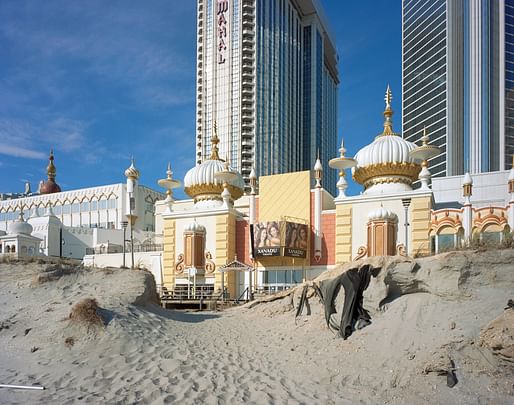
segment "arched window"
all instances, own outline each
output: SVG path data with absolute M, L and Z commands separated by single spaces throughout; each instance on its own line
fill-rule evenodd
M 452 250 L 460 246 L 461 233 L 451 226 L 444 226 L 437 232 L 435 240 L 436 249 L 436 253 L 441 253 L 447 251 Z
M 485 244 L 490 245 L 498 245 L 503 239 L 503 229 L 499 225 L 495 224 L 491 224 L 483 226 L 480 236 L 480 241 Z
M 13 245 L 11 247 L 11 253 L 16 253 L 16 247 L 17 246 Z

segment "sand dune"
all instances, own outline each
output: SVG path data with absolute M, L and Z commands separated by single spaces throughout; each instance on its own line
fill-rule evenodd
M 299 288 L 290 296 L 270 302 L 217 312 L 188 313 L 163 310 L 154 303 L 153 280 L 148 272 L 124 270 L 69 270 L 49 281 L 34 282 L 48 264 L 0 264 L 0 384 L 44 385 L 45 391 L 25 391 L 0 388 L 0 404 L 67 403 L 117 404 L 213 403 L 398 404 L 480 404 L 511 404 L 514 400 L 514 366 L 508 347 L 496 351 L 486 343 L 492 335 L 506 345 L 514 327 L 504 323 L 501 337 L 492 329 L 480 334 L 496 318 L 512 319 L 504 307 L 514 294 L 514 251 L 505 250 L 492 252 L 459 252 L 418 260 L 417 264 L 400 258 L 369 259 L 383 268 L 378 278 L 373 280 L 365 296 L 365 304 L 372 314 L 372 325 L 354 333 L 346 342 L 326 328 L 318 298 L 310 298 L 311 316 L 303 315 L 295 321 L 294 312 L 300 293 Z M 84 298 L 96 298 L 106 327 L 90 328 L 75 324 L 68 319 L 72 306 Z M 452 389 L 447 386 L 445 377 L 430 371 L 450 360 L 455 365 L 458 382 Z M 348 266 L 321 277 L 332 277 Z

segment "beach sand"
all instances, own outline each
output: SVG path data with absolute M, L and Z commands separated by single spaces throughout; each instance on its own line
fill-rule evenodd
M 371 312 L 372 324 L 343 341 L 326 327 L 321 304 L 314 295 L 309 299 L 311 314 L 294 319 L 301 288 L 283 298 L 215 312 L 181 312 L 161 309 L 155 302 L 155 288 L 151 274 L 145 271 L 112 269 L 79 270 L 71 268 L 45 282 L 40 281 L 48 264 L 24 263 L 0 263 L 0 384 L 43 385 L 43 391 L 0 388 L 0 404 L 70 404 L 74 403 L 115 404 L 218 403 L 297 404 L 512 404 L 514 400 L 514 359 L 508 356 L 514 349 L 511 309 L 505 310 L 507 301 L 514 298 L 514 250 L 487 252 L 458 252 L 412 261 L 401 258 L 369 259 L 383 268 L 377 279 L 373 279 L 365 297 L 365 305 Z M 84 298 L 96 298 L 106 326 L 95 328 L 73 323 L 69 318 L 72 307 Z M 454 365 L 458 383 L 452 388 L 447 386 L 446 376 L 433 371 Z M 329 278 L 352 266 L 360 265 L 355 263 L 321 276 Z

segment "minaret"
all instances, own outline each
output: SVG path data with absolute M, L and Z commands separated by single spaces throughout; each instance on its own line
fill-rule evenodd
M 322 256 L 321 247 L 322 242 L 321 239 L 321 222 L 322 200 L 322 189 L 321 182 L 323 170 L 322 165 L 319 158 L 319 151 L 318 153 L 318 157 L 315 163 L 314 168 L 316 184 L 315 183 L 314 198 L 314 258 L 318 263 Z
M 467 246 L 471 241 L 472 219 L 472 205 L 471 201 L 473 180 L 471 176 L 468 171 L 464 176 L 462 185 L 463 189 L 464 204 L 463 211 L 463 218 L 464 238 Z
M 131 165 L 125 171 L 125 176 L 127 177 L 126 190 L 126 207 L 125 214 L 130 221 L 133 226 L 137 218 L 137 208 L 136 204 L 137 200 L 137 188 L 138 180 L 140 176 L 140 172 L 134 165 L 134 160 L 132 157 L 131 161 Z

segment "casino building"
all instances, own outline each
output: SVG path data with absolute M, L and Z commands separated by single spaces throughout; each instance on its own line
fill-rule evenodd
M 220 157 L 218 132 L 213 132 L 210 157 L 188 171 L 184 179 L 184 189 L 192 200 L 174 201 L 170 189 L 179 185 L 170 181 L 167 200 L 156 203 L 156 229 L 163 234 L 163 271 L 156 276 L 157 282 L 178 297 L 218 296 L 223 292 L 226 297 L 234 299 L 251 297 L 252 293 L 277 291 L 316 277 L 320 273 L 337 265 L 368 256 L 389 255 L 420 255 L 434 253 L 479 241 L 497 243 L 508 240 L 514 227 L 514 169 L 506 173 L 503 184 L 481 184 L 481 193 L 501 195 L 498 205 L 474 206 L 473 178 L 468 174 L 460 178 L 457 188 L 445 191 L 444 203 L 439 203 L 430 185 L 431 176 L 427 161 L 441 152 L 429 142 L 429 134 L 424 130 L 417 143 L 407 141 L 394 131 L 392 122 L 391 91 L 387 88 L 383 129 L 371 144 L 365 146 L 352 158 L 345 156 L 346 150 L 341 145 L 340 156 L 326 162 L 339 173 L 336 198 L 326 191 L 323 184 L 328 167 L 317 159 L 312 170 L 258 177 L 253 169 L 249 175 L 250 193 L 244 194 L 245 183 L 241 174 Z M 352 168 L 352 179 L 362 185 L 364 190 L 360 195 L 347 196 L 346 170 Z M 419 180 L 421 188 L 413 189 L 412 183 Z

